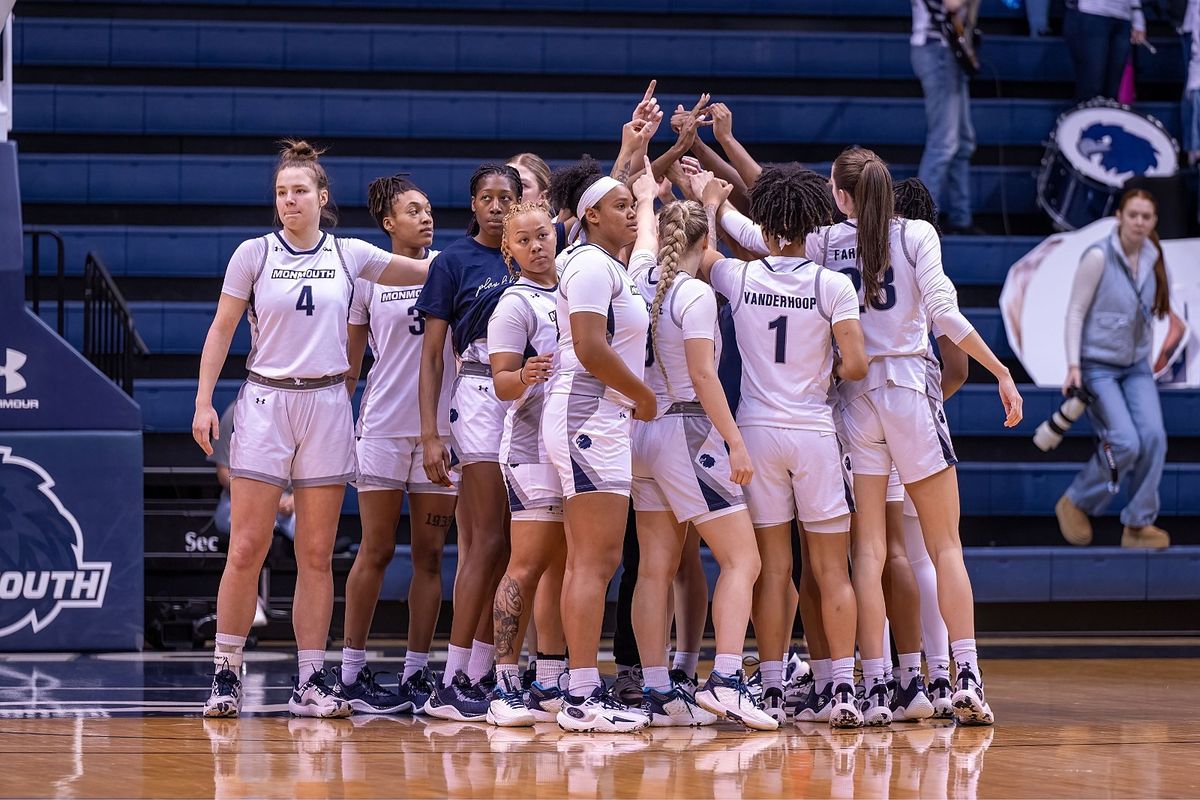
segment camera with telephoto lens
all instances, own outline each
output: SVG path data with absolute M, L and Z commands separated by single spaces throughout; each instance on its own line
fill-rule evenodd
M 1034 444 L 1042 451 L 1049 452 L 1058 446 L 1066 433 L 1096 397 L 1084 387 L 1072 387 L 1068 390 L 1067 398 L 1048 420 L 1039 425 L 1033 437 Z

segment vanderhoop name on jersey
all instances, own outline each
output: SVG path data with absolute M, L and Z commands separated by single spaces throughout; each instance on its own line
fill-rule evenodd
M 743 290 L 743 303 L 750 305 L 795 309 L 812 309 L 817 307 L 817 301 L 815 296 L 800 297 L 747 290 Z

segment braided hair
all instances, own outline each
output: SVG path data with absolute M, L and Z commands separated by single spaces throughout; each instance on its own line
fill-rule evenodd
M 368 209 L 381 231 L 387 233 L 383 223 L 384 218 L 392 213 L 392 206 L 397 197 L 409 191 L 417 191 L 429 198 L 422 189 L 409 179 L 408 173 L 398 173 L 391 176 L 377 178 L 371 181 L 368 188 Z
M 847 192 L 853 198 L 857 223 L 857 238 L 856 259 L 860 267 L 865 300 L 869 302 L 880 297 L 884 272 L 890 267 L 890 223 L 895 214 L 892 180 L 887 164 L 868 148 L 852 147 L 842 152 L 834 162 L 832 172 L 834 181 L 838 188 Z
M 802 241 L 807 234 L 820 227 L 832 223 L 833 201 L 827 182 L 822 176 L 793 162 L 786 164 L 771 165 L 765 168 L 749 190 L 749 216 L 759 225 L 768 239 L 781 239 L 791 242 Z
M 328 176 L 318 158 L 327 150 L 320 148 L 316 148 L 304 140 L 287 138 L 279 142 L 280 148 L 277 162 L 272 179 L 273 184 L 277 181 L 280 171 L 289 168 L 299 168 L 307 170 L 313 179 L 318 191 L 325 190 L 328 194 L 330 185 Z M 336 208 L 330 193 L 327 203 L 320 209 L 320 220 L 328 227 L 336 226 L 338 219 Z M 276 210 L 275 224 L 282 224 Z
M 659 250 L 657 259 L 659 274 L 656 292 L 650 308 L 651 329 L 650 333 L 654 356 L 664 377 L 668 393 L 672 391 L 665 365 L 659 354 L 657 335 L 663 303 L 679 271 L 679 264 L 686 252 L 710 235 L 707 215 L 702 205 L 694 201 L 683 201 L 668 204 L 659 211 Z
M 516 169 L 506 164 L 490 163 L 483 163 L 472 174 L 469 185 L 470 195 L 473 200 L 480 184 L 484 178 L 494 175 L 507 179 L 510 183 L 517 201 L 521 201 L 523 188 L 520 176 Z M 467 236 L 474 236 L 480 232 L 478 220 L 473 213 L 467 227 Z
M 521 269 L 519 263 L 514 267 L 514 260 L 508 246 L 509 225 L 510 221 L 523 214 L 538 211 L 544 212 L 553 222 L 553 216 L 548 207 L 543 203 L 520 202 L 512 204 L 503 218 L 503 232 L 500 249 L 508 272 L 513 281 L 517 280 L 521 274 Z
M 894 210 L 896 215 L 908 219 L 926 221 L 940 233 L 937 220 L 937 207 L 925 184 L 919 178 L 911 177 L 894 184 Z

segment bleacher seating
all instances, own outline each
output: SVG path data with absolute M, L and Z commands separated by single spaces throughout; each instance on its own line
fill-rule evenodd
M 900 178 L 915 174 L 925 133 L 922 99 L 909 62 L 906 3 L 890 0 L 463 0 L 432 4 L 410 0 L 277 0 L 126 0 L 121 4 L 81 0 L 32 6 L 16 22 L 13 42 L 17 79 L 14 103 L 25 221 L 53 227 L 65 237 L 67 274 L 76 280 L 87 252 L 97 251 L 122 285 L 150 351 L 135 388 L 146 426 L 147 497 L 162 525 L 172 501 L 205 502 L 215 496 L 212 479 L 190 437 L 195 368 L 228 257 L 240 241 L 269 230 L 274 141 L 295 134 L 333 146 L 325 160 L 344 222 L 338 232 L 385 244 L 364 210 L 369 179 L 404 169 L 429 192 L 438 224 L 435 246 L 443 246 L 463 229 L 467 178 L 477 164 L 531 148 L 557 166 L 584 152 L 611 159 L 621 125 L 649 77 L 658 77 L 661 104 L 691 103 L 706 88 L 733 108 L 735 133 L 764 161 L 798 160 L 824 172 L 840 146 L 856 143 L 878 148 Z M 1173 548 L 1169 555 L 1059 548 L 1052 505 L 1077 467 L 1091 430 L 1083 420 L 1059 453 L 1043 456 L 1027 440 L 1060 401 L 1058 390 L 1025 385 L 1026 421 L 1013 430 L 1003 428 L 993 383 L 972 381 L 946 405 L 960 450 L 965 540 L 1001 546 L 967 549 L 980 601 L 1001 603 L 1198 597 L 1200 548 Z M 1071 71 L 1062 39 L 1027 39 L 1021 13 L 999 0 L 983 0 L 986 68 L 972 105 L 980 145 L 970 173 L 978 218 L 993 235 L 944 239 L 944 260 L 981 335 L 1019 375 L 996 303 L 1007 269 L 1051 230 L 1035 203 L 1035 181 L 1046 138 L 1069 102 Z M 1200 438 L 1200 391 L 1167 391 L 1162 405 L 1173 448 L 1163 486 L 1163 508 L 1172 523 L 1200 512 L 1194 493 L 1200 465 L 1190 462 Z M 1178 132 L 1179 38 L 1160 34 L 1157 57 L 1139 59 L 1140 107 Z M 219 409 L 233 399 L 249 338 L 243 321 L 213 400 Z M 66 336 L 77 343 L 81 334 L 78 304 L 67 303 Z M 384 595 L 399 598 L 406 581 L 400 558 Z M 1200 534 L 1179 524 L 1170 530 L 1179 544 L 1200 544 Z M 1114 543 L 1115 519 L 1098 524 L 1098 542 Z M 181 531 L 201 512 L 192 507 L 170 530 Z M 358 505 L 352 491 L 343 510 L 349 528 Z M 663 148 L 672 136 L 663 125 L 654 147 Z M 453 550 L 443 565 L 453 575 Z

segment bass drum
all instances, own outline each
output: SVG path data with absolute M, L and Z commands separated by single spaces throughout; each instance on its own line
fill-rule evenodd
M 1049 216 L 1058 230 L 1075 230 L 1113 212 L 1126 181 L 1135 176 L 1172 176 L 1178 171 L 1178 146 L 1159 120 L 1110 100 L 1097 99 L 1080 105 L 1060 116 L 1048 142 L 1037 184 L 1037 203 Z

